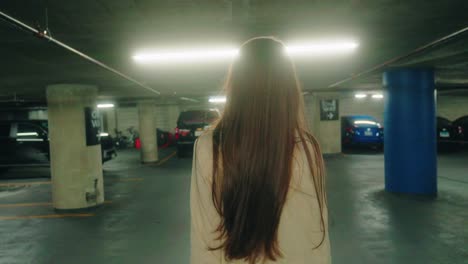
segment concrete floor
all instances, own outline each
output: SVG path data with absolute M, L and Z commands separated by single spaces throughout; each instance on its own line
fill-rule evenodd
M 90 263 L 142 263 L 183 264 L 189 261 L 189 193 L 191 160 L 173 158 L 158 166 L 144 166 L 139 164 L 136 151 L 122 151 L 118 158 L 105 164 L 105 183 L 107 204 L 86 214 L 57 215 L 50 206 L 51 196 L 47 168 L 12 170 L 9 175 L 36 178 L 0 180 L 0 263 Z M 396 263 L 403 264 L 434 263 L 467 264 L 468 258 L 468 153 L 444 154 L 439 157 L 439 195 L 437 199 L 394 195 L 383 192 L 383 154 L 363 153 L 359 155 L 340 155 L 327 158 L 330 225 L 333 260 L 334 264 L 371 263 Z M 168 156 L 171 150 L 167 150 L 163 155 Z

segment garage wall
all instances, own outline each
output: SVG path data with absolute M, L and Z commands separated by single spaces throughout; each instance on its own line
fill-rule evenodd
M 305 96 L 304 101 L 305 105 L 305 117 L 312 133 L 316 138 L 320 144 L 323 154 L 332 154 L 341 152 L 341 133 L 340 126 L 341 122 L 338 120 L 334 120 L 324 121 L 320 120 L 320 100 L 325 99 L 334 99 L 339 98 L 339 93 L 318 93 L 314 94 Z
M 180 106 L 180 111 L 197 110 L 202 110 L 216 108 L 220 110 L 222 110 L 223 105 L 222 104 L 218 104 L 200 103 L 195 103 L 193 104 L 185 104 Z
M 373 116 L 383 123 L 384 119 L 384 100 L 377 101 L 370 98 L 362 100 L 358 100 L 354 98 L 347 97 L 345 98 L 341 98 L 340 103 L 340 111 L 342 116 L 347 115 L 364 114 Z M 461 116 L 468 115 L 468 96 L 448 96 L 444 95 L 438 97 L 437 102 L 437 115 L 440 116 L 445 117 L 452 121 L 456 119 Z
M 383 122 L 384 118 L 384 100 L 376 100 L 371 98 L 361 99 L 356 99 L 353 97 L 347 97 L 340 100 L 340 112 L 342 116 L 351 115 L 370 115 L 376 118 L 379 122 Z
M 15 111 L 11 110 L 6 110 L 4 111 L 0 110 L 0 120 L 16 120 L 20 119 L 27 120 L 47 120 L 48 118 L 47 111 L 46 109 L 34 110 L 23 109 L 19 109 Z
M 48 114 L 47 110 L 43 109 L 45 110 L 32 110 L 28 112 L 28 119 L 35 120 L 47 120 L 48 118 Z
M 166 105 L 162 106 L 156 106 L 156 124 L 157 128 L 167 131 L 174 132 L 179 114 L 180 113 L 180 109 L 178 105 Z
M 322 147 L 323 153 L 336 153 L 340 151 L 340 137 L 341 125 L 339 121 L 332 122 L 330 121 L 320 121 L 319 109 L 318 105 L 321 98 L 326 98 L 327 96 L 331 98 L 340 98 L 340 102 L 339 106 L 340 116 L 351 115 L 370 115 L 375 117 L 379 122 L 383 123 L 384 119 L 384 100 L 378 100 L 370 98 L 360 99 L 355 99 L 352 95 L 327 93 L 319 93 L 305 96 L 305 104 L 306 118 L 311 128 L 312 133 L 316 136 Z M 464 96 L 440 96 L 437 101 L 438 115 L 446 117 L 452 120 L 464 115 L 468 115 L 468 97 Z
M 462 116 L 468 115 L 468 97 L 464 96 L 439 96 L 437 101 L 438 113 L 439 116 L 445 117 L 452 121 Z
M 177 119 L 180 112 L 180 109 L 178 105 L 161 105 L 159 106 L 155 106 L 156 117 L 156 127 L 163 130 L 173 132 L 176 126 Z M 134 106 L 130 107 L 116 107 L 117 115 L 117 120 L 116 124 L 119 130 L 127 134 L 127 129 L 130 127 L 134 127 L 137 131 L 139 128 L 138 114 L 137 107 Z
M 138 121 L 138 112 L 136 106 L 131 106 L 133 107 L 116 107 L 116 112 L 117 120 L 116 125 L 118 130 L 123 132 L 126 135 L 128 135 L 127 129 L 131 127 L 135 128 L 133 129 L 138 129 L 139 124 Z

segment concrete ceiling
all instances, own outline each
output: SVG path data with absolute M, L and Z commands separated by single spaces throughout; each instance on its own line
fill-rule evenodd
M 220 89 L 228 65 L 224 63 L 205 65 L 143 67 L 134 63 L 131 58 L 135 51 L 145 48 L 234 44 L 238 45 L 250 37 L 261 35 L 275 35 L 286 41 L 311 39 L 327 37 L 348 37 L 360 41 L 359 51 L 350 56 L 325 60 L 297 59 L 298 72 L 306 90 L 321 89 L 387 60 L 405 53 L 436 39 L 468 26 L 468 0 L 439 0 L 435 1 L 417 0 L 249 0 L 115 0 L 111 1 L 97 0 L 68 1 L 50 0 L 35 1 L 25 0 L 1 0 L 0 10 L 28 24 L 45 26 L 45 10 L 48 10 L 48 24 L 53 37 L 129 75 L 162 92 L 162 97 L 197 97 L 217 93 Z M 99 85 L 102 98 L 126 99 L 157 96 L 64 50 L 0 20 L 0 48 L 2 60 L 0 67 L 0 99 L 15 97 L 28 100 L 43 100 L 46 85 L 56 83 L 82 83 Z M 465 38 L 431 54 L 427 53 L 400 63 L 435 65 L 440 73 L 438 80 L 453 87 L 466 87 L 468 83 L 467 64 L 467 42 Z M 344 85 L 339 88 L 376 89 L 380 82 L 379 73 Z
M 419 48 L 415 50 L 365 71 L 330 85 L 327 89 L 345 90 L 350 89 L 357 90 L 382 89 L 382 74 L 387 69 L 395 67 L 410 67 L 433 68 L 435 72 L 435 78 L 436 86 L 439 91 L 456 90 L 468 90 L 468 27 L 453 34 L 453 36 L 447 39 L 440 39 L 426 45 L 426 47 Z M 457 92 L 457 94 L 466 94 L 463 92 Z

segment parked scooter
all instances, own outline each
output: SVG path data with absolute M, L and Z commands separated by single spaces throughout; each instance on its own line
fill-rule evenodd
M 136 131 L 132 125 L 131 127 L 127 128 L 127 131 L 130 136 L 129 135 L 128 142 L 128 147 L 134 147 L 135 145 L 135 141 L 138 137 L 139 139 L 139 134 L 137 130 Z
M 121 149 L 123 149 L 129 147 L 128 142 L 129 142 L 129 138 L 123 134 L 123 132 L 116 129 L 115 130 L 115 139 L 114 143 L 116 148 Z

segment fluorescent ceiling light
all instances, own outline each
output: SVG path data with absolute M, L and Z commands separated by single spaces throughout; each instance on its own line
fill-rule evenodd
M 38 136 L 38 133 L 36 132 L 19 132 L 18 131 L 17 136 Z
M 105 103 L 101 104 L 98 104 L 97 107 L 100 108 L 113 108 L 114 106 L 114 104 L 110 103 Z
M 359 44 L 355 42 L 345 41 L 343 42 L 340 41 L 336 42 L 322 42 L 312 43 L 296 44 L 286 45 L 286 53 L 292 56 L 296 55 L 305 56 L 320 56 L 327 55 L 344 54 L 351 53 L 356 50 Z
M 193 102 L 200 102 L 197 100 L 192 98 L 184 97 L 180 97 L 181 100 Z
M 372 98 L 377 99 L 382 99 L 384 97 L 383 94 L 374 94 L 373 93 Z
M 215 47 L 213 48 L 198 49 L 155 51 L 146 51 L 137 53 L 133 56 L 133 60 L 138 63 L 146 64 L 186 63 L 197 62 L 223 61 L 233 59 L 239 56 L 239 48 L 227 48 Z M 351 53 L 358 48 L 359 44 L 357 42 L 349 41 L 320 41 L 316 42 L 308 42 L 306 43 L 286 45 L 285 52 L 292 56 L 325 56 Z
M 206 62 L 210 61 L 232 59 L 238 56 L 240 50 L 231 48 L 226 49 L 216 48 L 211 49 L 185 50 L 172 51 L 150 52 L 142 52 L 137 54 L 132 57 L 136 62 L 144 64 L 153 63 L 176 63 L 201 62 Z
M 367 96 L 367 94 L 360 93 L 356 93 L 358 94 L 355 94 L 355 98 L 362 99 L 362 98 L 366 98 Z
M 210 97 L 209 100 L 210 103 L 225 103 L 226 101 L 226 97 L 224 96 L 213 96 L 215 97 Z
M 109 136 L 109 134 L 104 132 L 101 132 L 100 135 L 101 137 L 105 137 Z

